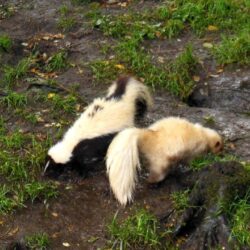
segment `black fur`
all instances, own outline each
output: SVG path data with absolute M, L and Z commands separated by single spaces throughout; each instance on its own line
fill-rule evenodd
M 9 244 L 5 249 L 6 250 L 27 250 L 30 248 L 26 247 L 26 245 L 24 243 L 20 242 L 13 242 Z
M 137 120 L 143 117 L 147 110 L 147 104 L 145 99 L 141 98 L 140 99 L 136 99 L 135 104 L 136 108 L 135 119 Z
M 126 87 L 130 79 L 130 77 L 129 76 L 125 76 L 120 78 L 119 78 L 116 83 L 116 88 L 113 94 L 107 97 L 106 100 L 109 100 L 114 98 L 119 100 L 120 99 L 121 99 L 123 95 L 124 95 L 126 91 Z
M 90 170 L 94 170 L 95 168 L 96 163 L 103 161 L 104 157 L 106 156 L 107 150 L 111 142 L 117 133 L 114 133 L 110 134 L 99 137 L 89 139 L 85 139 L 80 142 L 74 149 L 72 154 L 73 154 L 72 164 L 78 171 L 81 175 L 85 176 L 89 171 Z
M 67 163 L 63 164 L 59 164 L 55 163 L 51 157 L 48 157 L 47 162 L 49 159 L 50 163 L 48 169 L 45 174 L 50 177 L 55 178 L 59 176 L 65 171 L 72 169 L 76 169 L 79 174 L 83 177 L 86 177 L 89 171 L 93 171 L 97 170 L 98 164 L 96 163 L 102 162 L 106 154 L 108 147 L 113 139 L 117 133 L 112 133 L 105 135 L 89 139 L 85 139 L 78 143 L 73 150 L 72 154 L 72 158 Z
M 103 107 L 99 105 L 96 105 L 94 106 L 92 112 L 91 110 L 89 114 L 88 112 L 88 117 L 90 117 L 90 118 L 94 117 L 95 114 L 99 111 L 103 109 Z

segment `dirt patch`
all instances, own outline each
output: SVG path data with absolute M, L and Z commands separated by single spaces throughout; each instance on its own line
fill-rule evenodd
M 110 190 L 103 163 L 102 171 L 94 174 L 85 179 L 73 176 L 64 180 L 59 180 L 59 196 L 44 203 L 37 201 L 32 204 L 27 202 L 26 207 L 19 209 L 11 215 L 0 217 L 0 247 L 3 248 L 12 241 L 19 240 L 28 235 L 40 232 L 46 232 L 51 238 L 51 249 L 64 249 L 62 244 L 66 242 L 70 244 L 69 249 L 92 249 L 103 248 L 106 244 L 108 239 L 106 226 L 111 220 L 117 210 L 122 218 L 126 217 L 139 207 L 143 207 L 150 210 L 160 218 L 172 211 L 171 193 L 182 189 L 182 175 L 171 174 L 159 188 L 153 188 L 148 186 L 145 181 L 146 177 L 142 175 L 137 191 L 134 204 L 122 209 L 115 200 Z M 226 152 L 231 153 L 246 161 L 250 160 L 250 109 L 249 102 L 250 98 L 249 73 L 249 68 L 228 67 L 217 73 L 217 66 L 207 50 L 201 45 L 208 40 L 216 41 L 216 36 L 204 39 L 197 38 L 187 31 L 179 37 L 181 38 L 161 41 L 145 42 L 145 46 L 154 53 L 152 59 L 157 65 L 159 57 L 164 57 L 164 61 L 174 58 L 180 53 L 187 43 L 193 43 L 195 53 L 204 62 L 203 69 L 199 72 L 200 82 L 189 100 L 187 105 L 164 90 L 158 90 L 153 93 L 155 102 L 154 108 L 147 116 L 142 125 L 146 126 L 159 119 L 166 116 L 178 116 L 185 117 L 192 121 L 203 123 L 215 128 L 224 136 L 226 143 Z M 85 63 L 98 59 L 104 59 L 100 46 L 112 44 L 112 39 L 105 36 L 98 31 L 89 29 L 78 23 L 77 29 L 65 34 L 65 38 L 57 42 L 44 40 L 36 45 L 36 49 L 41 54 L 45 53 L 49 55 L 59 50 L 67 50 L 71 66 L 64 71 L 59 73 L 56 79 L 60 85 L 68 90 L 75 83 L 79 84 L 77 92 L 83 100 L 79 112 L 83 110 L 85 104 L 106 91 L 107 85 L 93 85 L 93 75 Z M 35 0 L 31 1 L 8 1 L 16 7 L 16 12 L 10 17 L 0 21 L 0 34 L 7 34 L 15 41 L 11 52 L 0 57 L 0 65 L 7 64 L 15 65 L 21 58 L 31 53 L 21 44 L 28 42 L 38 35 L 49 33 L 57 34 L 61 32 L 57 25 L 59 7 L 63 4 L 72 5 L 67 1 L 39 1 Z M 55 117 L 48 111 L 52 108 L 49 103 L 42 104 L 33 100 L 32 112 L 42 112 L 44 120 L 37 125 L 31 125 L 11 111 L 1 110 L 1 115 L 4 115 L 10 130 L 21 129 L 35 134 L 42 133 L 49 133 L 53 138 L 56 128 L 45 128 L 45 124 L 58 121 L 60 117 Z M 130 8 L 139 9 L 157 5 L 155 2 L 147 1 L 138 3 Z M 16 89 L 24 92 L 28 91 L 29 82 L 25 80 L 20 82 Z M 75 119 L 75 115 L 69 115 L 58 111 L 58 116 L 63 115 L 69 124 Z M 107 12 L 123 12 L 127 10 L 117 7 L 107 7 Z M 52 89 L 42 89 L 43 94 L 48 95 Z M 35 83 L 39 83 L 39 78 L 29 75 Z M 87 12 L 82 8 L 82 13 Z M 213 123 L 207 124 L 208 120 Z M 68 125 L 63 128 L 64 132 Z M 192 249 L 187 247 L 183 249 Z

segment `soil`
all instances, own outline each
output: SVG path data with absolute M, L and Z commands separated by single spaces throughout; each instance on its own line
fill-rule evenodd
M 108 238 L 107 234 L 106 225 L 118 210 L 121 217 L 125 217 L 139 207 L 147 208 L 160 218 L 172 209 L 169 193 L 183 188 L 178 183 L 178 175 L 170 175 L 164 183 L 157 189 L 148 186 L 143 175 L 136 191 L 135 202 L 123 209 L 115 200 L 110 190 L 105 171 L 101 171 L 85 179 L 75 178 L 59 182 L 59 196 L 44 203 L 37 201 L 33 204 L 29 203 L 23 208 L 8 216 L 0 218 L 0 249 L 4 248 L 9 242 L 21 239 L 27 235 L 39 232 L 46 232 L 51 238 L 51 249 L 64 249 L 63 243 L 70 243 L 68 249 L 96 249 L 105 247 Z M 158 90 L 153 93 L 155 102 L 155 106 L 148 114 L 143 125 L 147 125 L 160 118 L 171 115 L 185 117 L 192 121 L 204 123 L 207 117 L 213 118 L 213 125 L 224 137 L 226 141 L 226 152 L 234 154 L 246 161 L 250 161 L 250 70 L 236 65 L 224 68 L 222 73 L 216 73 L 217 67 L 202 44 L 204 40 L 194 37 L 189 34 L 182 34 L 181 40 L 174 39 L 168 42 L 156 41 L 150 44 L 150 49 L 157 48 L 155 56 L 164 56 L 175 57 L 189 40 L 194 44 L 195 52 L 204 62 L 204 68 L 200 73 L 202 79 L 186 104 L 182 102 L 164 90 Z M 26 43 L 35 37 L 47 33 L 56 34 L 60 32 L 56 24 L 59 16 L 58 9 L 62 4 L 70 5 L 70 1 L 62 0 L 41 1 L 35 0 L 12 0 L 7 2 L 16 8 L 16 12 L 10 17 L 0 20 L 0 34 L 8 34 L 14 41 L 14 47 L 9 55 L 5 55 L 1 60 L 7 63 L 14 64 L 27 53 L 21 43 Z M 81 24 L 72 31 L 66 34 L 64 39 L 58 41 L 57 46 L 69 49 L 69 62 L 79 66 L 70 68 L 58 76 L 57 80 L 61 86 L 68 88 L 73 83 L 80 83 L 79 95 L 87 102 L 100 95 L 108 88 L 104 85 L 94 85 L 91 71 L 83 65 L 87 62 L 102 58 L 100 50 L 100 44 L 109 43 L 109 39 L 97 31 L 85 29 Z M 53 41 L 40 41 L 39 46 L 40 51 L 48 53 L 52 52 L 56 49 Z M 36 132 L 44 131 L 44 127 L 29 127 L 25 124 L 18 124 L 23 129 Z M 107 11 L 125 11 L 120 6 L 107 6 Z M 10 115 L 9 124 L 15 127 L 16 118 Z M 135 4 L 134 8 L 143 8 L 145 2 L 141 1 Z M 154 6 L 156 2 L 146 1 L 145 6 Z

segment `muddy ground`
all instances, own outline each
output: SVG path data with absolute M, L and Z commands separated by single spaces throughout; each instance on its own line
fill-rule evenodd
M 70 180 L 60 182 L 59 188 L 60 194 L 58 198 L 49 200 L 45 203 L 37 201 L 33 204 L 27 203 L 27 207 L 18 210 L 10 215 L 0 218 L 0 249 L 13 240 L 18 240 L 27 235 L 38 232 L 47 232 L 51 239 L 51 249 L 64 249 L 63 243 L 70 243 L 68 249 L 96 249 L 105 247 L 107 239 L 106 225 L 113 217 L 118 209 L 122 217 L 141 207 L 145 207 L 159 217 L 171 208 L 171 202 L 169 198 L 169 193 L 178 190 L 178 179 L 174 176 L 170 176 L 159 189 L 150 188 L 142 177 L 136 193 L 134 204 L 122 209 L 115 200 L 112 194 L 104 171 L 92 175 L 86 179 Z M 214 126 L 224 137 L 226 141 L 226 151 L 237 156 L 244 161 L 250 161 L 250 69 L 235 65 L 225 68 L 222 73 L 216 73 L 216 65 L 202 46 L 202 40 L 187 34 L 182 34 L 182 38 L 178 42 L 174 39 L 167 42 L 161 41 L 155 41 L 150 46 L 161 56 L 173 56 L 179 52 L 187 41 L 192 41 L 196 53 L 204 62 L 205 71 L 209 71 L 211 76 L 203 79 L 186 104 L 171 95 L 165 90 L 157 90 L 153 93 L 155 104 L 154 108 L 148 114 L 145 120 L 145 125 L 165 116 L 171 115 L 185 117 L 193 121 L 204 123 L 207 117 L 214 119 Z M 70 5 L 69 1 L 52 0 L 48 1 L 44 0 L 40 1 L 15 0 L 9 1 L 16 9 L 14 14 L 8 18 L 0 20 L 0 34 L 7 34 L 15 41 L 16 47 L 12 55 L 5 58 L 7 63 L 13 63 L 23 56 L 24 52 L 21 43 L 25 42 L 37 35 L 47 33 L 61 33 L 56 24 L 58 17 L 58 7 L 64 3 Z M 80 66 L 70 68 L 58 76 L 57 81 L 63 86 L 67 88 L 73 83 L 80 83 L 79 93 L 83 98 L 87 102 L 100 95 L 106 90 L 107 86 L 99 85 L 94 85 L 91 71 L 83 66 L 86 62 L 101 58 L 100 45 L 110 41 L 98 31 L 85 29 L 80 23 L 74 30 L 66 34 L 65 38 L 59 41 L 58 45 L 68 49 L 70 62 Z M 155 2 L 141 2 L 136 3 L 135 8 L 143 8 L 143 6 L 155 6 Z M 107 11 L 120 11 L 120 6 L 107 7 Z M 50 44 L 44 44 L 43 50 L 48 51 L 54 47 Z M 45 130 L 45 127 L 35 128 L 29 128 L 24 129 L 35 129 L 34 133 Z M 15 120 L 12 116 L 9 124 L 14 126 Z

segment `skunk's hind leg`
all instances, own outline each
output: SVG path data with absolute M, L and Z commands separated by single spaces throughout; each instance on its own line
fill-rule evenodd
M 149 161 L 149 171 L 148 182 L 151 183 L 156 183 L 161 181 L 165 179 L 165 178 L 169 172 L 170 168 L 170 163 L 167 161 L 163 159 L 159 159 L 155 160 L 156 159 L 152 159 L 150 160 Z

